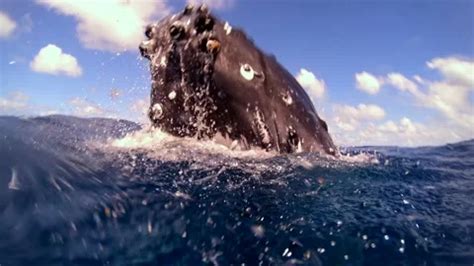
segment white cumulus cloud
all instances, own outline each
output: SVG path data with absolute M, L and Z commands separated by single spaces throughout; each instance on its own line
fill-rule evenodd
M 17 26 L 15 22 L 5 13 L 1 11 L 0 12 L 0 39 L 3 39 L 8 37 L 11 36 L 11 35 Z
M 150 104 L 150 100 L 149 97 L 147 97 L 142 99 L 138 99 L 134 101 L 130 104 L 128 110 L 130 111 L 126 114 L 134 121 L 136 121 L 145 124 L 151 123 L 148 117 L 148 109 Z
M 413 121 L 407 114 L 398 121 L 381 119 L 378 121 L 357 119 L 358 109 L 362 112 L 363 108 L 339 106 L 328 120 L 329 125 L 334 124 L 333 132 L 336 142 L 345 145 L 395 145 L 404 146 L 437 145 L 474 138 L 474 94 L 474 60 L 454 57 L 445 57 L 443 58 L 435 58 L 425 63 L 429 69 L 439 72 L 441 79 L 437 80 L 416 75 L 411 78 L 400 73 L 394 72 L 378 77 L 369 74 L 368 79 L 376 80 L 377 87 L 385 86 L 394 88 L 409 96 L 418 107 L 426 109 L 428 116 L 423 123 Z M 436 111 L 432 117 L 428 110 Z
M 37 3 L 52 9 L 63 15 L 74 17 L 78 22 L 76 30 L 79 40 L 86 48 L 102 50 L 115 52 L 129 49 L 136 50 L 138 45 L 143 38 L 143 33 L 144 27 L 155 19 L 159 19 L 170 12 L 165 2 L 166 1 L 154 0 L 145 1 L 141 0 L 112 0 L 90 1 L 66 0 L 37 0 Z
M 402 91 L 406 91 L 414 95 L 414 96 L 418 98 L 422 98 L 423 97 L 422 93 L 418 90 L 418 85 L 413 81 L 407 78 L 403 75 L 399 73 L 389 73 L 385 79 L 386 83 Z
M 385 116 L 385 112 L 383 108 L 377 105 L 371 104 L 360 104 L 356 106 L 344 105 L 335 105 L 333 109 L 334 114 L 333 121 L 336 127 L 338 127 L 342 130 L 348 131 L 352 131 L 356 129 L 362 122 L 369 121 L 374 121 L 383 119 Z
M 303 68 L 302 68 L 298 74 L 296 76 L 297 81 L 299 82 L 301 86 L 305 89 L 308 94 L 313 100 L 314 101 L 323 97 L 326 90 L 326 86 L 324 80 L 320 79 L 319 79 L 311 72 Z
M 0 97 L 0 113 L 4 114 L 9 113 L 11 113 L 24 110 L 28 108 L 28 102 L 29 98 L 28 95 L 27 95 L 22 92 L 18 91 L 14 91 L 4 97 Z
M 107 112 L 99 105 L 82 98 L 77 97 L 72 99 L 68 102 L 68 104 L 72 109 L 72 114 L 74 115 L 86 117 L 90 117 L 103 116 Z
M 446 58 L 435 58 L 430 61 L 426 63 L 429 68 L 437 70 L 443 75 L 445 79 L 451 83 L 457 84 L 470 87 L 474 89 L 474 60 L 462 59 L 454 57 L 448 57 Z
M 61 48 L 53 44 L 49 44 L 41 49 L 30 64 L 31 69 L 37 72 L 46 73 L 56 75 L 63 74 L 68 76 L 75 77 L 82 75 L 82 70 L 78 63 L 77 59 L 73 56 L 69 54 L 64 53 Z
M 329 119 L 328 123 L 335 142 L 339 145 L 348 146 L 373 145 L 411 146 L 434 145 L 442 145 L 451 142 L 456 142 L 472 138 L 473 134 L 472 130 L 460 127 L 457 125 L 449 122 L 441 123 L 438 121 L 432 121 L 425 123 L 416 122 L 407 117 L 403 117 L 397 121 L 389 120 L 378 122 L 372 121 L 359 123 L 349 130 L 340 126 L 334 118 Z M 331 124 L 337 125 L 331 130 Z
M 382 81 L 373 75 L 369 73 L 365 72 L 360 72 L 362 73 L 357 73 L 355 74 L 356 86 L 360 90 L 372 95 L 377 94 L 380 90 L 381 85 L 382 87 Z
M 463 127 L 471 128 L 474 123 L 474 112 L 472 99 L 472 95 L 474 88 L 473 78 L 470 74 L 474 69 L 474 60 L 461 60 L 449 57 L 447 58 L 436 58 L 426 63 L 432 69 L 438 70 L 443 76 L 443 80 L 430 80 L 415 76 L 414 81 L 399 73 L 389 73 L 385 79 L 387 84 L 401 91 L 409 93 L 420 106 L 436 110 L 447 119 L 454 122 Z

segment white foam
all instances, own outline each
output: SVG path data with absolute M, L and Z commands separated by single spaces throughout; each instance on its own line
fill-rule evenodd
M 110 140 L 106 147 L 112 149 L 132 150 L 139 149 L 144 151 L 155 157 L 166 160 L 177 161 L 188 159 L 196 159 L 196 156 L 200 156 L 204 159 L 206 156 L 221 155 L 237 158 L 267 158 L 277 155 L 274 153 L 265 151 L 260 149 L 242 150 L 233 150 L 229 147 L 216 142 L 212 140 L 198 140 L 194 138 L 185 137 L 185 138 L 176 137 L 166 133 L 161 130 L 156 128 L 146 129 L 128 134 L 124 138 Z
M 348 155 L 350 154 L 344 155 L 340 155 L 339 159 L 342 161 L 352 163 L 363 163 L 378 164 L 380 163 L 376 156 L 377 155 L 362 152 L 362 153 L 354 155 Z

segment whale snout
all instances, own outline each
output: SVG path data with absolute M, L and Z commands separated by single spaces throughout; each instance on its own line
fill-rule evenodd
M 157 42 L 159 38 L 159 29 L 157 24 L 151 24 L 146 26 L 144 33 L 146 40 L 142 41 L 139 45 L 139 50 L 142 57 L 149 59 L 151 59 L 151 55 L 154 54 L 155 51 L 157 47 Z

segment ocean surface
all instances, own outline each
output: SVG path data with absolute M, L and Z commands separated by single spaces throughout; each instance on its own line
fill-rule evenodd
M 161 132 L 144 129 L 132 122 L 99 118 L 89 119 L 64 116 L 29 118 L 0 117 L 0 265 L 331 265 L 474 265 L 474 140 L 437 147 L 404 148 L 394 147 L 360 147 L 343 149 L 345 157 L 334 159 L 316 154 L 277 155 L 259 151 L 231 151 L 215 143 L 173 138 Z

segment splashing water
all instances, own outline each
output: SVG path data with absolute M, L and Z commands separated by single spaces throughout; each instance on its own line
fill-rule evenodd
M 78 264 L 154 264 L 225 265 L 230 264 L 271 265 L 389 265 L 448 264 L 471 265 L 474 260 L 474 203 L 471 198 L 474 193 L 474 141 L 439 147 L 416 148 L 378 147 L 348 149 L 341 160 L 314 154 L 277 155 L 259 151 L 233 151 L 211 141 L 198 142 L 192 139 L 178 139 L 157 130 L 142 129 L 139 125 L 121 120 L 89 119 L 61 116 L 51 116 L 31 119 L 0 117 L 0 265 L 32 264 L 49 265 Z

